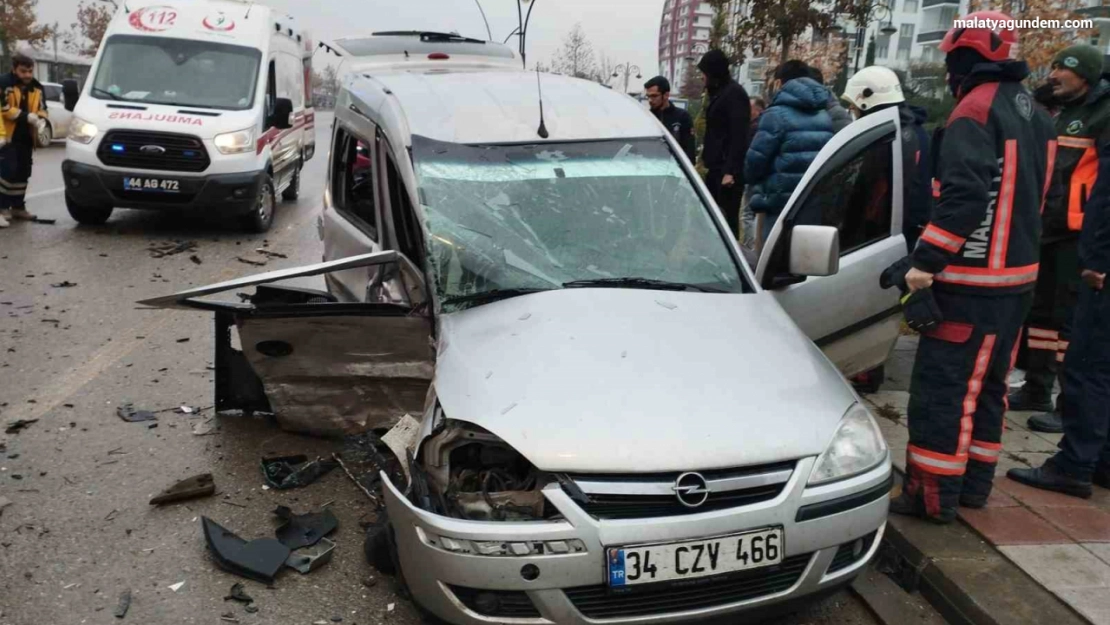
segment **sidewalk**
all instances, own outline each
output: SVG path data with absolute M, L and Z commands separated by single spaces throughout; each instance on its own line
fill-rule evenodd
M 1007 416 L 1007 430 L 1003 436 L 1004 452 L 998 468 L 994 491 L 987 508 L 979 510 L 959 508 L 960 520 L 1038 583 L 1092 623 L 1099 625 L 1110 625 L 1110 490 L 1095 487 L 1095 496 L 1089 501 L 1026 487 L 1006 478 L 1005 472 L 1012 467 L 1040 466 L 1054 452 L 1061 435 L 1044 435 L 1029 430 L 1024 426 L 1031 413 L 1010 412 Z M 895 466 L 904 472 L 908 434 L 906 412 L 910 374 L 917 343 L 916 337 L 903 337 L 886 369 L 887 381 L 880 392 L 866 396 L 889 444 Z M 917 546 L 926 557 L 933 557 L 927 550 Z

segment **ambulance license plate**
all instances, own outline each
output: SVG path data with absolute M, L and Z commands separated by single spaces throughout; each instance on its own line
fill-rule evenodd
M 124 191 L 134 191 L 164 193 L 180 193 L 180 181 L 169 179 L 137 177 L 123 177 L 123 187 Z

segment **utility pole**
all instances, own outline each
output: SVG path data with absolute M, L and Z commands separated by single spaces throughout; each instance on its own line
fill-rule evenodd
M 52 38 L 53 44 L 53 63 L 51 71 L 52 75 L 47 79 L 51 82 L 61 82 L 58 59 L 58 31 L 59 23 L 55 21 L 53 28 L 53 34 Z
M 628 63 L 616 66 L 616 67 L 612 77 L 619 77 L 623 71 L 624 79 L 624 92 L 626 96 L 629 93 L 628 89 L 630 77 L 633 72 L 635 72 L 637 80 L 642 78 L 642 71 L 638 66 Z

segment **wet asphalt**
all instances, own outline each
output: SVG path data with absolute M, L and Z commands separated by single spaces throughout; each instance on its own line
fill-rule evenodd
M 0 625 L 147 623 L 310 625 L 318 621 L 363 624 L 420 622 L 412 606 L 397 596 L 391 580 L 376 573 L 363 561 L 361 521 L 371 519 L 373 507 L 341 471 L 334 471 L 309 487 L 287 491 L 265 490 L 258 460 L 264 455 L 331 455 L 339 443 L 288 434 L 261 418 L 217 417 L 212 410 L 213 319 L 207 313 L 141 310 L 135 301 L 241 276 L 320 261 L 322 250 L 316 224 L 323 188 L 331 115 L 318 115 L 318 154 L 306 167 L 299 201 L 280 204 L 273 229 L 264 235 L 247 235 L 220 219 L 120 210 L 103 227 L 79 227 L 66 212 L 61 191 L 62 143 L 37 152 L 29 209 L 57 224 L 20 223 L 0 232 L 0 427 L 21 420 L 38 420 L 18 432 L 0 435 Z M 271 511 L 282 504 L 301 514 L 328 506 L 339 519 L 333 562 L 307 576 L 285 569 L 271 588 L 217 569 L 206 552 L 199 519 L 205 515 L 247 539 L 272 536 L 277 523 Z M 856 596 L 844 591 L 776 623 L 877 623 Z M 174 482 L 201 473 L 213 473 L 217 489 L 215 496 L 159 507 L 149 506 L 148 500 Z M 158 413 L 157 422 L 127 423 L 117 417 L 117 408 L 126 402 Z M 223 599 L 235 582 L 242 582 L 259 611 L 249 614 L 243 604 Z M 150 249 L 191 242 L 194 249 L 159 258 Z M 132 602 L 125 619 L 113 617 L 121 593 L 130 590 Z M 197 414 L 174 412 L 180 406 L 203 409 Z M 284 259 L 255 251 L 260 248 L 288 256 Z

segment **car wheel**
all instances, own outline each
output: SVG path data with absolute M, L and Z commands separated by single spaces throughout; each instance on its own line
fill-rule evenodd
M 109 219 L 113 211 L 113 206 L 87 206 L 79 204 L 66 193 L 65 200 L 67 209 L 72 218 L 82 225 L 102 225 Z
M 39 147 L 44 148 L 48 147 L 52 144 L 54 136 L 52 126 L 48 121 L 44 126 L 42 131 L 38 133 L 37 139 Z
M 296 201 L 299 196 L 301 181 L 301 165 L 298 164 L 288 187 L 282 192 L 282 199 L 286 201 Z
M 391 529 L 386 515 L 383 510 L 379 515 L 377 521 L 367 529 L 364 541 L 364 553 L 367 561 L 375 570 L 384 575 L 395 575 L 397 571 L 393 545 L 391 538 Z
M 273 179 L 267 174 L 260 185 L 254 206 L 250 212 L 244 218 L 244 224 L 246 229 L 252 232 L 261 233 L 268 231 L 273 223 L 275 207 Z

